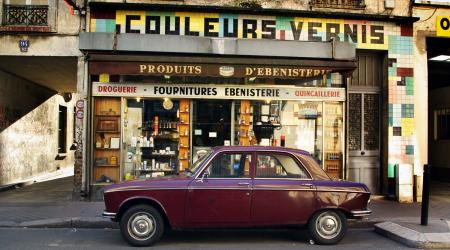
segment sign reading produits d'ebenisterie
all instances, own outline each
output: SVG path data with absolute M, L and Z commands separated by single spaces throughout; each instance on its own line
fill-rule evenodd
M 92 96 L 110 96 L 133 97 L 169 98 L 192 99 L 200 99 L 209 98 L 220 99 L 263 100 L 322 100 L 345 101 L 345 88 L 328 88 L 306 87 L 284 86 L 258 86 L 232 85 L 178 84 L 145 84 L 123 83 L 104 83 L 94 82 L 93 87 Z

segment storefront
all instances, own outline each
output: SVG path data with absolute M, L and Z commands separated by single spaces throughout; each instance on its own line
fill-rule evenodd
M 254 11 L 223 7 L 211 9 L 208 13 L 200 13 L 196 6 L 132 5 L 92 3 L 89 32 L 80 35 L 80 49 L 87 55 L 87 71 L 89 98 L 92 116 L 88 126 L 90 140 L 86 165 L 86 182 L 95 192 L 103 183 L 165 175 L 181 171 L 212 147 L 223 145 L 273 145 L 299 148 L 310 152 L 332 177 L 365 182 L 375 194 L 385 187 L 393 167 L 401 163 L 413 164 L 413 118 L 410 111 L 413 107 L 413 92 L 409 91 L 412 85 L 411 19 L 400 17 L 389 19 L 367 15 L 352 15 L 346 18 L 344 14 L 323 13 L 323 18 L 308 12 L 289 13 L 273 10 Z
M 282 146 L 302 149 L 311 153 L 331 176 L 338 178 L 344 176 L 345 99 L 346 95 L 342 75 L 331 68 L 310 67 L 272 66 L 206 64 L 134 63 L 139 72 L 133 72 L 131 63 L 121 62 L 129 67 L 129 73 L 122 68 L 120 78 L 128 80 L 121 82 L 92 82 L 92 93 L 94 105 L 93 138 L 95 145 L 93 149 L 94 165 L 93 184 L 100 184 L 125 180 L 149 178 L 177 173 L 188 167 L 200 156 L 215 146 L 242 145 Z M 91 73 L 107 72 L 111 62 L 91 62 Z M 189 84 L 185 82 L 200 81 L 207 79 L 211 83 Z M 111 74 L 120 73 L 113 69 Z

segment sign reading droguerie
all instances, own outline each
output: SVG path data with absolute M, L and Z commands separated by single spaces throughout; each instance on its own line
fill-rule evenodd
M 250 77 L 273 78 L 311 78 L 323 76 L 334 71 L 329 68 L 321 67 L 306 67 L 284 66 L 244 65 L 224 65 L 202 64 L 188 64 L 166 63 L 152 63 L 130 62 L 94 62 L 90 64 L 90 70 L 91 74 L 102 74 L 106 73 L 116 75 L 151 75 L 160 76 L 164 75 L 179 76 L 202 76 L 225 77 Z
M 345 101 L 345 88 L 322 88 L 306 87 L 284 86 L 264 86 L 260 85 L 256 86 L 240 85 L 202 85 L 182 84 L 178 85 L 156 84 L 109 83 L 108 83 L 93 83 L 93 96 L 112 96 L 135 97 L 142 97 L 165 98 L 163 97 L 196 99 L 207 98 L 222 99 L 275 100 L 322 100 Z

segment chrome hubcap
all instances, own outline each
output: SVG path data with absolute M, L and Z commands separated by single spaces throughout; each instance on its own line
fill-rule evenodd
M 149 214 L 144 212 L 139 212 L 141 213 L 137 213 L 130 218 L 128 222 L 128 231 L 130 235 L 134 238 L 138 240 L 145 240 L 151 237 L 155 232 L 155 220 L 153 216 Z
M 326 239 L 331 239 L 335 237 L 340 233 L 341 229 L 341 220 L 340 218 L 336 213 L 332 212 L 327 212 L 322 214 L 317 218 L 316 225 L 316 230 L 318 234 L 322 237 Z

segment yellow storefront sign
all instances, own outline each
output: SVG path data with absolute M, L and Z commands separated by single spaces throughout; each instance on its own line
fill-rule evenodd
M 450 37 L 450 16 L 438 16 L 436 19 L 436 28 L 437 36 L 446 37 Z

